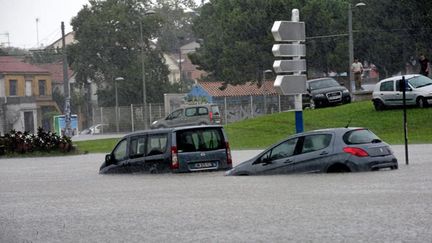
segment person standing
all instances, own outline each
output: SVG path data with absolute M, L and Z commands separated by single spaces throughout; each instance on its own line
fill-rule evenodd
M 420 60 L 419 58 L 420 68 L 420 74 L 425 75 L 423 76 L 428 76 L 429 74 L 429 61 L 425 56 L 424 54 L 420 54 Z
M 354 58 L 354 62 L 351 67 L 351 71 L 352 71 L 354 75 L 355 85 L 355 90 L 362 90 L 361 85 L 361 76 L 363 72 L 363 65 L 359 62 L 358 58 Z

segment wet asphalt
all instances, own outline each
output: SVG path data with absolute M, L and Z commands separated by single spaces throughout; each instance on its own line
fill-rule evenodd
M 403 146 L 392 146 L 400 162 L 399 170 L 341 174 L 317 174 L 235 177 L 225 177 L 223 172 L 151 175 L 143 174 L 113 175 L 98 175 L 98 169 L 105 154 L 41 158 L 0 159 L 0 242 L 432 242 L 432 145 L 410 145 L 410 166 L 405 166 Z M 254 156 L 260 151 L 233 151 L 235 164 Z

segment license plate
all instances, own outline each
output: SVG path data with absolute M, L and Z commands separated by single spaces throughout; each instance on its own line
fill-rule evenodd
M 195 163 L 194 165 L 194 169 L 201 169 L 215 167 L 215 163 L 213 162 L 202 162 L 198 163 Z

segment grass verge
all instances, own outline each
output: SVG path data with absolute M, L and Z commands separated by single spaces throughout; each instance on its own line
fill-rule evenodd
M 363 101 L 340 106 L 311 110 L 307 110 L 303 111 L 304 127 L 305 131 L 317 129 L 337 127 L 344 127 L 350 122 L 350 127 L 367 127 L 375 133 L 382 139 L 391 144 L 404 144 L 403 127 L 403 113 L 402 109 L 394 109 L 377 112 L 370 101 Z M 224 126 L 230 140 L 231 149 L 245 149 L 264 148 L 286 137 L 295 133 L 295 112 L 285 112 L 263 116 L 234 123 Z M 408 122 L 408 135 L 409 143 L 432 143 L 432 108 L 421 109 L 419 108 L 409 108 L 407 112 Z M 114 138 L 112 139 L 106 139 L 74 142 L 80 151 L 92 153 L 109 153 L 120 138 Z

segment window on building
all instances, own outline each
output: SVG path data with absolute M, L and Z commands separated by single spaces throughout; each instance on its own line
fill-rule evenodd
M 12 96 L 16 96 L 17 94 L 17 80 L 9 80 L 9 95 Z
M 32 96 L 32 80 L 26 80 L 25 83 L 25 95 L 28 96 Z
M 38 85 L 39 83 L 39 95 L 41 96 L 45 96 L 46 94 L 46 80 L 39 80 Z

